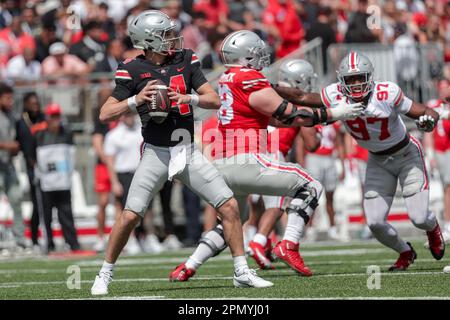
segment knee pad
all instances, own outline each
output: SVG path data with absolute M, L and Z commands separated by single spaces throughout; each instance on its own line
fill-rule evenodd
M 319 199 L 322 193 L 323 189 L 322 185 L 318 181 L 314 180 L 300 188 L 296 193 L 290 204 L 287 209 L 287 213 L 293 213 L 297 214 L 303 218 L 306 225 L 310 219 L 318 205 Z
M 214 256 L 216 256 L 226 249 L 228 245 L 226 243 L 224 237 L 223 229 L 221 225 L 218 225 L 206 233 L 199 241 L 199 243 L 203 243 L 209 247 L 210 247 L 213 252 L 214 252 Z M 223 240 L 223 244 L 221 243 Z

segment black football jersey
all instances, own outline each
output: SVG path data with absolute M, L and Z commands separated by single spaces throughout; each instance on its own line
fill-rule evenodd
M 200 61 L 193 51 L 189 49 L 183 49 L 161 65 L 157 65 L 146 59 L 144 55 L 137 56 L 136 58 L 125 60 L 119 64 L 115 76 L 115 80 L 116 86 L 112 94 L 119 102 L 139 93 L 148 81 L 157 79 L 161 80 L 168 86 L 182 94 L 190 94 L 192 89 L 196 90 L 205 83 L 207 82 L 200 68 Z M 146 104 L 138 106 L 137 110 L 141 119 L 142 125 L 142 134 L 145 142 L 158 146 L 174 146 L 183 139 L 189 139 L 193 143 L 194 135 L 193 107 L 187 104 L 176 105 L 176 102 L 172 102 L 172 107 L 165 121 L 159 124 L 153 121 L 148 114 L 148 108 Z

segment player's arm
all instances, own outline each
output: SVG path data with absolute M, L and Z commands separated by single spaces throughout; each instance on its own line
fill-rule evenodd
M 300 130 L 298 135 L 302 136 L 304 143 L 304 147 L 307 151 L 312 152 L 314 152 L 320 147 L 321 143 L 321 136 L 317 129 L 313 127 L 304 127 Z
M 360 115 L 363 111 L 363 106 L 360 104 L 348 105 L 344 103 L 331 109 L 327 109 L 323 107 L 318 109 L 313 109 L 304 107 L 298 108 L 291 103 L 285 100 L 271 87 L 266 87 L 260 90 L 254 91 L 250 94 L 249 99 L 250 106 L 259 112 L 267 116 L 271 116 L 283 124 L 290 126 L 303 126 L 310 127 L 320 123 L 326 123 L 337 120 L 351 119 Z M 280 124 L 275 121 L 275 125 Z
M 439 120 L 439 114 L 434 110 L 422 104 L 416 102 L 412 102 L 411 106 L 408 112 L 405 113 L 407 116 L 413 119 L 417 119 L 416 124 L 419 130 L 423 131 L 428 132 L 432 131 Z
M 177 101 L 177 104 L 190 104 L 193 106 L 197 106 L 201 108 L 208 109 L 220 109 L 220 100 L 218 95 L 211 85 L 207 82 L 205 82 L 195 90 L 198 94 L 181 94 L 170 88 L 169 89 L 168 95 L 171 100 Z
M 318 108 L 324 106 L 324 103 L 322 102 L 320 94 L 316 93 L 308 93 L 296 88 L 287 87 L 279 86 L 275 85 L 274 88 L 277 93 L 283 98 L 296 105 L 300 105 L 305 106 Z
M 135 111 L 136 107 L 144 103 L 151 102 L 152 96 L 157 93 L 157 89 L 156 80 L 150 80 L 146 85 L 137 95 L 131 96 L 130 90 L 126 85 L 116 82 L 116 87 L 113 93 L 114 96 L 110 96 L 103 105 L 100 110 L 99 118 L 101 122 L 105 122 L 112 121 L 117 119 L 123 114 L 131 110 Z M 125 97 L 122 99 L 117 99 L 116 96 Z
M 108 133 L 105 138 L 104 148 L 103 152 L 104 156 L 104 162 L 107 168 L 109 175 L 113 192 L 116 197 L 122 196 L 123 192 L 123 188 L 119 181 L 117 174 L 114 168 L 115 164 L 115 159 L 116 149 L 115 145 L 111 139 L 110 133 Z

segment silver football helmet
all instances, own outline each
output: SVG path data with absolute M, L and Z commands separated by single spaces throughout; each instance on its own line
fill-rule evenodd
M 299 59 L 288 59 L 281 64 L 278 71 L 278 84 L 282 86 L 287 86 L 297 88 L 303 91 L 308 92 L 312 92 L 316 84 L 317 76 L 314 72 L 313 66 L 305 60 Z
M 230 34 L 223 40 L 220 51 L 221 51 L 221 57 L 222 61 L 226 67 L 239 66 L 260 70 L 270 65 L 270 54 L 268 48 L 262 39 L 254 32 L 246 30 L 240 30 Z
M 128 33 L 135 49 L 148 50 L 153 52 L 165 54 L 181 50 L 183 46 L 183 38 L 177 34 L 176 27 L 176 23 L 168 16 L 163 12 L 155 10 L 148 10 L 141 13 L 131 21 L 128 27 Z
M 359 101 L 365 98 L 372 90 L 374 85 L 373 76 L 374 68 L 370 60 L 364 55 L 354 51 L 349 52 L 341 62 L 338 71 L 337 69 L 338 78 L 344 94 L 355 101 Z

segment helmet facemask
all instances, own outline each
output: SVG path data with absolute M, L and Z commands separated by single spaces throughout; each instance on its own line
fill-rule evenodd
M 183 48 L 183 37 L 177 33 L 175 23 L 170 27 L 162 30 L 158 30 L 154 31 L 151 35 L 153 39 L 148 39 L 145 41 L 149 44 L 148 49 L 153 52 L 164 55 L 169 55 L 182 50 Z
M 372 73 L 364 72 L 365 73 L 360 73 L 342 76 L 343 75 L 338 75 L 338 79 L 343 89 L 343 93 L 350 98 L 355 101 L 360 101 L 364 99 L 371 92 L 373 88 L 373 77 Z
M 249 49 L 249 54 L 251 54 L 247 57 L 243 57 L 242 60 L 242 65 L 259 71 L 266 67 L 270 66 L 270 54 L 266 46 L 261 47 L 253 47 Z

